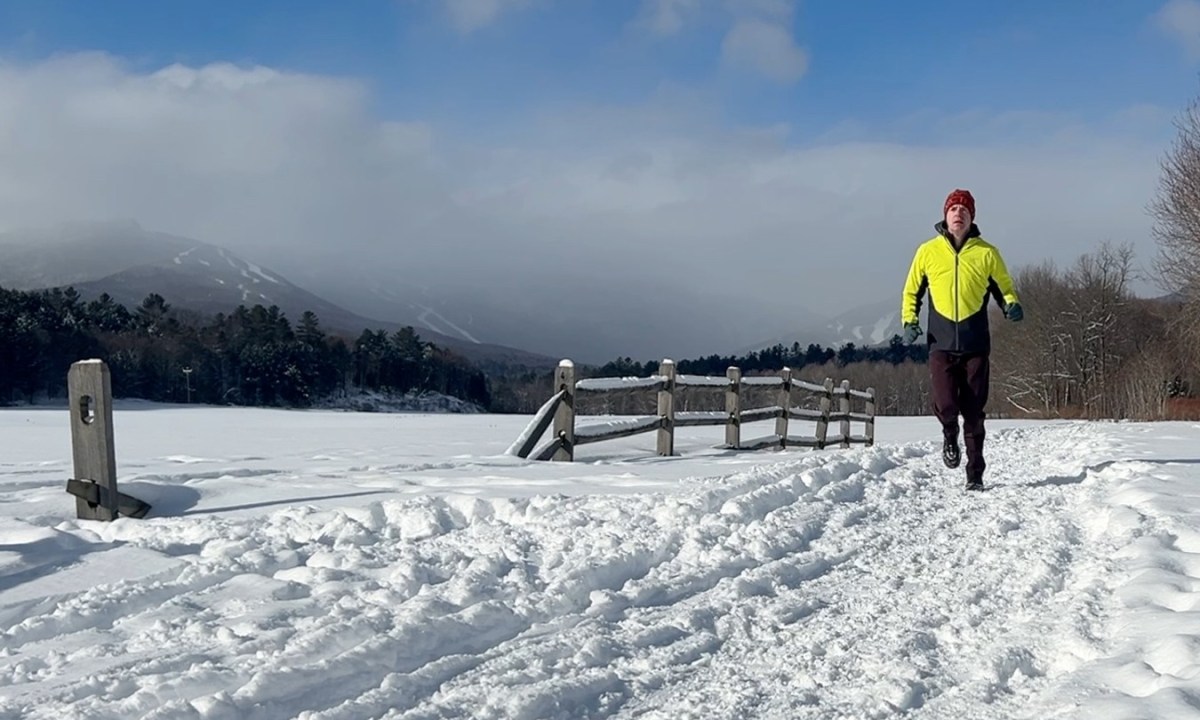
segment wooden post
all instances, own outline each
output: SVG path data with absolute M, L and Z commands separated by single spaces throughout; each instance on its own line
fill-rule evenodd
M 657 451 L 659 455 L 670 456 L 674 454 L 674 397 L 676 381 L 676 372 L 675 363 L 669 359 L 665 359 L 661 362 L 659 372 L 665 379 L 664 388 L 658 392 L 658 415 L 663 423 L 657 432 Z
M 89 481 L 99 487 L 93 498 L 97 502 L 90 502 L 83 497 L 76 496 L 77 517 L 81 519 L 111 521 L 118 517 L 118 495 L 112 413 L 111 377 L 109 369 L 103 361 L 94 359 L 74 362 L 68 371 L 68 389 L 72 439 L 74 480 Z
M 866 402 L 865 412 L 868 418 L 865 422 L 864 434 L 866 439 L 866 444 L 872 447 L 874 443 L 875 427 L 876 403 L 875 388 L 867 388 L 867 392 L 869 396 Z
M 575 369 L 572 360 L 565 359 L 560 361 L 559 365 L 556 370 L 554 392 L 562 391 L 564 395 L 555 412 L 553 430 L 554 435 L 562 440 L 562 444 L 552 457 L 552 461 L 573 461 L 573 454 L 575 434 L 575 413 L 574 409 L 575 391 Z
M 740 447 L 740 390 L 741 372 L 739 367 L 732 366 L 727 369 L 727 377 L 730 383 L 726 393 L 726 408 L 727 416 L 725 438 L 725 443 L 728 448 L 736 449 Z
M 842 415 L 841 422 L 842 440 L 841 447 L 846 448 L 850 447 L 850 443 L 851 425 L 849 415 L 851 406 L 850 385 L 849 380 L 843 380 L 841 384 L 842 393 L 839 399 L 839 411 Z
M 828 424 L 832 406 L 833 382 L 832 378 L 827 377 L 824 381 L 824 390 L 820 400 L 819 407 L 821 415 L 817 422 L 816 433 L 817 447 L 821 449 L 825 448 L 827 439 Z
M 782 384 L 777 401 L 782 408 L 781 413 L 776 417 L 775 432 L 779 439 L 779 445 L 781 449 L 786 449 L 787 445 L 788 425 L 789 417 L 792 401 L 792 371 L 787 366 L 781 369 Z

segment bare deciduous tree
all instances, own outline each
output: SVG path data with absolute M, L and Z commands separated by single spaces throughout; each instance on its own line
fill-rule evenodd
M 1074 352 L 1073 375 L 1079 389 L 1079 399 L 1086 417 L 1108 417 L 1110 412 L 1106 404 L 1109 397 L 1109 378 L 1131 347 L 1134 328 L 1128 326 L 1126 310 L 1130 300 L 1129 283 L 1132 274 L 1133 252 L 1130 245 L 1116 247 L 1106 243 L 1097 252 L 1080 257 L 1076 265 L 1065 279 L 1070 290 L 1064 312 L 1068 320 L 1069 336 Z
M 1150 207 L 1154 223 L 1152 231 L 1158 245 L 1157 272 L 1165 287 L 1176 294 L 1185 309 L 1174 318 L 1170 329 L 1188 340 L 1193 358 L 1200 352 L 1200 98 L 1193 101 L 1176 122 L 1178 133 L 1172 148 L 1162 163 L 1159 190 Z
M 1069 338 L 1060 309 L 1067 305 L 1069 292 L 1052 263 L 1046 263 L 1021 269 L 1016 276 L 1016 283 L 1027 318 L 1019 327 L 993 321 L 993 400 L 988 406 L 1022 414 L 1051 415 L 1070 402 Z
M 1133 274 L 1133 251 L 1130 245 L 1115 246 L 1105 242 L 1097 252 L 1082 256 L 1070 270 L 1061 274 L 1049 263 L 1022 269 L 1015 278 L 1028 319 L 1016 328 L 1000 322 L 994 329 L 993 384 L 998 403 L 1022 413 L 1048 416 L 1066 414 L 1109 418 L 1117 414 L 1116 378 L 1125 362 L 1145 343 L 1150 333 L 1157 335 L 1157 325 L 1145 321 L 1131 310 L 1134 299 L 1128 287 Z

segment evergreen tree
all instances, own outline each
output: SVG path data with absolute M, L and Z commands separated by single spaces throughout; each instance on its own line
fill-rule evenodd
M 0 403 L 35 399 L 40 393 L 58 398 L 66 394 L 65 377 L 72 362 L 94 356 L 106 361 L 112 373 L 114 395 L 166 401 L 306 406 L 333 394 L 344 394 L 357 387 L 374 390 L 436 390 L 486 405 L 491 400 L 487 377 L 460 357 L 422 341 L 413 328 L 404 328 L 390 337 L 386 331 L 364 331 L 351 350 L 343 337 L 327 335 L 314 312 L 305 312 L 295 330 L 278 306 L 240 306 L 229 313 L 208 318 L 193 312 L 178 313 L 160 294 L 150 293 L 132 313 L 105 294 L 86 304 L 72 287 L 32 293 L 0 289 Z

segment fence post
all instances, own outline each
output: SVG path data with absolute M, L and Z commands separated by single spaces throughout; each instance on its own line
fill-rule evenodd
M 76 497 L 77 517 L 81 519 L 111 521 L 119 517 L 144 518 L 152 507 L 147 503 L 117 490 L 117 483 L 112 408 L 111 376 L 107 365 L 100 359 L 91 359 L 74 362 L 68 372 L 68 392 L 71 427 L 74 477 L 68 479 L 66 491 Z
M 788 424 L 792 400 L 792 372 L 790 368 L 783 366 L 781 373 L 782 383 L 778 398 L 778 402 L 782 409 L 780 413 L 776 418 L 775 433 L 779 439 L 779 445 L 782 450 L 787 448 Z
M 828 377 L 823 381 L 824 389 L 820 400 L 819 407 L 821 415 L 817 422 L 816 435 L 818 449 L 824 449 L 826 445 L 829 420 L 832 406 L 833 380 Z
M 730 383 L 726 393 L 726 411 L 727 415 L 725 441 L 727 447 L 735 449 L 740 448 L 740 390 L 741 372 L 739 367 L 732 366 L 727 369 L 727 377 Z
M 869 396 L 866 402 L 865 412 L 868 417 L 865 423 L 864 433 L 867 446 L 873 446 L 874 442 L 875 428 L 876 403 L 875 388 L 867 388 L 866 392 Z
M 665 359 L 661 362 L 659 373 L 665 379 L 663 389 L 658 392 L 658 414 L 662 423 L 657 432 L 657 451 L 659 455 L 670 456 L 674 454 L 674 396 L 676 381 L 676 372 L 675 363 L 669 359 Z
M 839 412 L 841 415 L 841 424 L 842 440 L 841 447 L 846 448 L 850 447 L 851 424 L 849 415 L 851 406 L 850 383 L 848 379 L 841 381 L 841 387 L 842 393 L 839 399 Z
M 575 393 L 575 369 L 572 361 L 564 359 L 559 364 L 556 370 L 554 392 L 563 391 L 564 395 L 555 412 L 553 430 L 555 437 L 561 439 L 562 443 L 552 456 L 551 461 L 573 461 L 575 414 L 574 407 Z
M 68 388 L 72 441 L 74 480 L 93 483 L 98 487 L 91 501 L 81 495 L 76 496 L 77 517 L 81 519 L 111 521 L 118 517 L 117 501 L 118 497 L 112 412 L 111 378 L 109 368 L 102 360 L 85 360 L 72 363 L 68 373 Z

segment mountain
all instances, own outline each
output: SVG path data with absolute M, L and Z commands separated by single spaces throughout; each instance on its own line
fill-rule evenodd
M 811 317 L 804 307 L 783 307 L 776 298 L 764 301 L 710 287 L 681 283 L 663 288 L 658 277 L 639 277 L 637 267 L 610 269 L 567 268 L 533 279 L 497 271 L 486 278 L 487 267 L 473 266 L 458 272 L 442 269 L 429 272 L 426 280 L 404 282 L 395 274 L 408 269 L 390 271 L 385 262 L 357 265 L 330 272 L 333 261 L 288 268 L 288 275 L 341 306 L 370 317 L 408 317 L 415 327 L 431 327 L 447 335 L 518 346 L 533 352 L 587 364 L 601 364 L 618 357 L 632 356 L 641 360 L 698 357 L 714 353 L 727 353 L 762 336 L 769 336 Z
M 0 286 L 29 289 L 70 286 L 90 298 L 105 292 L 126 305 L 138 305 L 150 291 L 161 294 L 174 306 L 206 312 L 231 312 L 238 304 L 275 304 L 294 322 L 305 309 L 315 312 L 325 328 L 355 337 L 365 328 L 391 330 L 410 325 L 424 338 L 480 362 L 546 368 L 567 357 L 579 364 L 600 364 L 621 356 L 644 360 L 726 354 L 761 337 L 775 336 L 795 325 L 808 325 L 813 317 L 805 307 L 781 304 L 777 298 L 693 282 L 685 272 L 662 273 L 652 262 L 597 266 L 560 257 L 542 259 L 518 273 L 463 249 L 449 264 L 428 259 L 425 252 L 399 243 L 394 253 L 373 249 L 365 254 L 327 244 L 273 252 L 269 263 L 257 255 L 252 262 L 229 249 L 179 236 L 145 230 L 134 221 L 72 224 L 0 235 Z
M 402 317 L 390 320 L 379 320 L 354 313 L 296 285 L 277 272 L 248 261 L 223 248 L 187 238 L 144 230 L 135 222 L 66 224 L 53 229 L 0 234 L 0 286 L 22 290 L 72 286 L 87 300 L 105 293 L 132 310 L 150 293 L 160 293 L 170 305 L 209 314 L 229 313 L 239 305 L 277 305 L 294 324 L 306 310 L 315 313 L 325 331 L 342 333 L 352 340 L 365 329 L 394 331 L 411 324 L 422 338 L 476 361 L 524 365 L 531 367 L 553 367 L 558 359 L 496 344 L 478 342 L 463 332 L 442 333 Z
M 904 333 L 900 318 L 900 301 L 898 293 L 896 298 L 890 298 L 850 309 L 830 319 L 823 327 L 827 340 L 824 345 L 838 347 L 848 343 L 853 343 L 857 346 L 866 346 L 887 344 L 894 335 Z
M 745 347 L 739 353 L 743 354 L 778 344 L 789 346 L 797 341 L 803 348 L 812 343 L 836 349 L 850 342 L 858 346 L 885 345 L 893 336 L 903 331 L 899 315 L 899 296 L 894 299 L 884 299 L 852 308 L 832 317 Z

